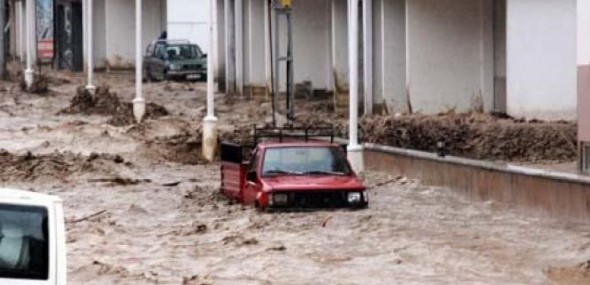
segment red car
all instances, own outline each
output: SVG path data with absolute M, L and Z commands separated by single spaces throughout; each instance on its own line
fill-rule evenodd
M 368 199 L 365 187 L 352 169 L 346 157 L 346 153 L 341 145 L 333 143 L 333 134 L 330 141 L 314 140 L 315 135 L 310 135 L 310 129 L 290 129 L 255 129 L 255 148 L 229 144 L 222 144 L 221 153 L 222 160 L 221 169 L 221 192 L 229 198 L 246 205 L 253 205 L 260 209 L 285 208 L 331 208 L 335 207 L 350 208 L 363 208 L 368 206 Z M 251 151 L 251 158 L 245 162 L 242 154 L 246 151 Z M 265 142 L 258 142 L 260 138 L 267 138 Z M 261 130 L 267 132 L 260 136 Z

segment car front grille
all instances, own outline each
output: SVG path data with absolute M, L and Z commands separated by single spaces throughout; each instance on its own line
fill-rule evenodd
M 287 205 L 273 205 L 279 207 L 290 207 L 313 208 L 322 208 L 343 207 L 350 206 L 347 202 L 347 192 L 341 191 L 299 191 L 295 192 L 275 192 L 275 194 L 288 194 L 289 197 Z
M 183 68 L 185 70 L 197 70 L 202 69 L 202 65 L 200 64 L 187 64 L 189 65 L 184 65 Z

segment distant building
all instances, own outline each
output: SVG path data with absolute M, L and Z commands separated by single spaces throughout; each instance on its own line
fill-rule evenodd
M 33 30 L 37 35 L 33 58 L 51 62 L 56 68 L 77 71 L 82 71 L 86 61 L 85 26 L 85 15 L 87 0 L 35 0 L 37 4 L 35 24 L 37 31 Z M 94 67 L 98 69 L 126 69 L 133 68 L 135 60 L 135 1 L 127 0 L 93 0 L 93 47 Z M 143 34 L 143 46 L 147 46 L 149 42 L 157 38 L 167 25 L 167 0 L 143 0 L 142 16 Z M 26 0 L 10 0 L 10 19 L 11 23 L 10 50 L 13 55 L 24 60 L 26 44 L 25 27 Z

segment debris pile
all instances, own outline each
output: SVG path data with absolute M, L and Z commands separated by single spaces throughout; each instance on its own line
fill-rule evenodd
M 123 126 L 132 124 L 136 121 L 133 115 L 133 103 L 122 103 L 115 92 L 110 92 L 109 86 L 104 85 L 97 87 L 95 95 L 93 95 L 83 86 L 77 87 L 77 93 L 72 99 L 69 107 L 62 110 L 59 114 L 76 114 L 99 115 L 112 115 L 108 123 L 115 126 Z M 170 114 L 164 107 L 153 103 L 146 104 L 146 112 L 144 116 L 144 120 L 158 118 Z
M 481 114 L 442 114 L 438 116 L 423 116 L 419 115 L 398 117 L 390 116 L 385 116 L 364 118 L 361 123 L 362 141 L 404 148 L 432 152 L 437 151 L 437 143 L 442 142 L 450 155 L 479 159 L 514 161 L 571 161 L 575 159 L 577 154 L 576 142 L 577 128 L 574 123 L 564 122 L 545 122 L 537 120 L 528 121 L 509 118 L 503 119 Z
M 103 154 L 93 154 L 87 157 L 78 154 L 68 153 L 56 153 L 40 155 L 34 155 L 29 152 L 25 154 L 21 155 L 11 153 L 5 150 L 0 149 L 0 169 L 1 167 L 0 178 L 0 182 L 21 181 L 56 180 L 64 181 L 69 176 L 76 173 L 86 173 L 94 171 L 107 161 L 112 161 L 116 163 L 121 160 L 119 156 L 115 156 Z

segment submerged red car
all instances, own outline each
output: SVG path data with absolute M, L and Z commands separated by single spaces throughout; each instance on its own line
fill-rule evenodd
M 352 169 L 346 157 L 346 153 L 341 145 L 333 143 L 333 134 L 329 142 L 315 139 L 310 133 L 310 129 L 255 129 L 256 145 L 252 147 L 228 144 L 222 144 L 221 153 L 222 160 L 221 169 L 221 192 L 229 198 L 246 205 L 253 205 L 260 209 L 287 208 L 362 208 L 368 206 L 368 198 L 365 187 Z M 242 153 L 250 151 L 251 157 L 245 161 Z M 265 141 L 259 142 L 259 138 L 265 138 Z M 261 130 L 266 130 L 265 134 L 260 134 Z

